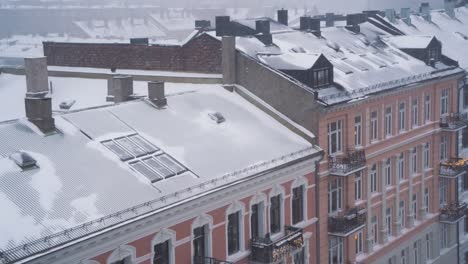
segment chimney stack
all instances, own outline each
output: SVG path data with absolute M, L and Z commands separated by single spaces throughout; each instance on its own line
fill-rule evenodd
M 236 76 L 236 41 L 234 36 L 224 36 L 222 39 L 222 62 L 223 84 L 235 84 Z
M 426 21 L 431 22 L 432 22 L 431 13 L 430 4 L 426 2 L 424 3 L 422 3 L 420 7 L 420 12 L 422 16 Z
M 310 18 L 309 23 L 310 30 L 311 30 L 314 35 L 320 38 L 321 36 L 321 20 L 318 18 Z
M 48 80 L 47 61 L 46 57 L 40 57 L 38 58 L 25 58 L 25 71 L 26 75 L 27 91 L 25 99 L 25 108 L 26 116 L 30 122 L 37 126 L 43 133 L 50 133 L 55 131 L 55 122 L 52 116 L 52 100 L 50 96 L 48 96 Z
M 360 25 L 358 24 L 365 22 L 367 18 L 367 15 L 362 13 L 359 13 L 355 14 L 348 14 L 346 17 L 347 24 L 345 28 L 357 34 L 358 33 L 360 33 Z
M 444 6 L 446 14 L 452 18 L 455 18 L 455 11 L 456 1 L 454 0 L 444 0 Z
M 133 77 L 129 76 L 121 75 L 115 75 L 110 79 L 112 80 L 108 80 L 108 92 L 107 101 L 112 101 L 115 103 L 119 103 L 131 100 L 131 95 L 133 95 Z
M 215 21 L 216 25 L 216 36 L 231 36 L 232 34 L 232 28 L 230 18 L 229 16 L 216 16 Z
M 306 16 L 301 16 L 300 19 L 300 30 L 302 31 L 306 31 L 310 29 L 310 17 Z
M 410 18 L 411 9 L 409 8 L 401 8 L 401 12 L 400 14 L 401 18 L 407 25 L 411 25 L 411 16 Z
M 394 9 L 386 9 L 385 12 L 385 16 L 391 23 L 395 23 L 396 21 L 396 13 Z
M 326 27 L 334 27 L 335 17 L 334 13 L 326 13 Z
M 288 26 L 288 10 L 282 9 L 280 10 L 278 10 L 277 13 L 278 22 L 283 25 Z
M 167 105 L 167 100 L 165 96 L 165 83 L 163 82 L 149 82 L 148 85 L 148 96 L 151 102 L 157 106 L 159 108 L 161 108 Z
M 270 21 L 268 20 L 257 20 L 256 23 L 256 33 L 255 37 L 267 46 L 272 45 L 273 43 L 272 35 L 270 31 Z

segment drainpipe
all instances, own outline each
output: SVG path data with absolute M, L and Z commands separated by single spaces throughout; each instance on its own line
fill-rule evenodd
M 322 160 L 323 160 L 324 157 L 323 150 L 320 159 L 315 162 L 315 204 L 317 220 L 316 225 L 316 264 L 320 264 L 320 242 L 319 244 L 320 238 L 320 215 L 319 204 L 320 206 L 319 199 L 319 187 L 320 183 L 319 170 L 319 165 Z

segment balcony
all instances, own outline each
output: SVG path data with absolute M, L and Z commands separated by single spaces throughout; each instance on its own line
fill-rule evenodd
M 464 203 L 453 202 L 448 204 L 442 208 L 440 210 L 440 214 L 439 218 L 440 222 L 450 224 L 456 223 L 460 220 L 466 215 L 467 211 L 467 205 L 468 204 Z
M 234 264 L 234 263 L 226 261 L 220 260 L 214 258 L 208 257 L 198 256 L 194 256 L 194 259 L 193 263 L 196 264 Z
M 287 226 L 285 229 L 285 235 L 282 237 L 273 241 L 269 237 L 263 238 L 255 238 L 251 240 L 251 261 L 255 263 L 275 263 L 284 259 L 284 257 L 290 255 L 294 251 L 303 247 L 304 243 L 302 229 Z
M 455 178 L 464 173 L 465 173 L 468 168 L 468 160 L 460 158 L 451 158 L 451 159 L 445 162 L 441 162 L 440 165 L 439 170 L 439 174 L 441 177 L 448 178 Z
M 356 231 L 363 228 L 366 222 L 366 209 L 357 207 L 349 210 L 345 215 L 339 216 L 329 216 L 328 226 L 329 234 L 335 236 L 346 237 L 350 235 Z
M 365 150 L 348 150 L 344 156 L 329 156 L 328 161 L 330 174 L 336 176 L 347 176 L 352 174 L 365 168 L 366 160 Z
M 468 116 L 465 114 L 457 113 L 453 113 L 446 116 L 442 116 L 440 119 L 440 126 L 443 131 L 447 131 L 452 132 L 461 130 L 467 127 L 468 123 Z

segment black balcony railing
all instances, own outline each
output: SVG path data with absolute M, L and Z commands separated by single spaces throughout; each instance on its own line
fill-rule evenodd
M 347 213 L 341 216 L 330 216 L 329 218 L 328 227 L 329 233 L 345 236 L 349 235 L 350 232 L 364 225 L 366 221 L 366 209 L 357 207 L 351 209 L 347 211 Z
M 466 171 L 468 168 L 468 162 L 466 159 L 458 158 L 452 158 L 447 161 L 443 162 L 440 163 L 439 171 L 439 175 L 442 177 L 455 177 Z
M 337 176 L 346 176 L 356 171 L 365 167 L 366 159 L 365 150 L 349 150 L 342 156 L 329 156 L 328 161 L 330 173 Z
M 459 130 L 468 125 L 468 118 L 467 114 L 463 113 L 453 113 L 448 115 L 440 117 L 440 127 L 444 130 L 454 131 Z
M 439 219 L 441 222 L 452 223 L 456 222 L 462 218 L 463 217 L 464 217 L 467 212 L 467 204 L 465 203 L 453 202 L 448 204 L 440 209 L 440 214 Z
M 200 256 L 194 256 L 194 264 L 234 264 L 234 263 L 222 260 L 215 259 L 215 258 Z
M 282 237 L 273 241 L 269 237 L 261 238 L 255 238 L 251 240 L 251 255 L 250 257 L 253 262 L 262 263 L 273 263 L 281 260 L 295 250 L 303 247 L 304 243 L 302 229 L 286 226 L 285 229 L 285 235 Z

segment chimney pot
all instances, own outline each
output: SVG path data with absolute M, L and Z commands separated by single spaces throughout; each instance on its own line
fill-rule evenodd
M 148 96 L 151 102 L 155 104 L 159 108 L 163 107 L 167 105 L 167 100 L 165 96 L 165 83 L 163 82 L 149 82 L 148 85 Z
M 282 9 L 277 11 L 278 22 L 283 25 L 288 26 L 288 10 Z

